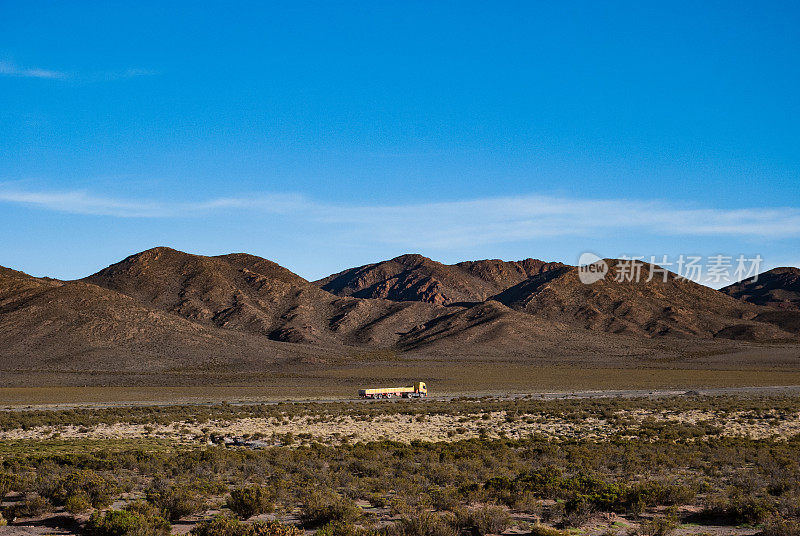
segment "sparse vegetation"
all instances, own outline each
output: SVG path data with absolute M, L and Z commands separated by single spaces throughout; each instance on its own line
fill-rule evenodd
M 193 534 L 255 534 L 298 535 L 296 526 L 252 521 L 252 517 L 271 512 L 280 520 L 295 519 L 320 536 L 481 536 L 523 525 L 536 536 L 563 536 L 562 530 L 587 527 L 610 515 L 629 520 L 631 528 L 614 532 L 658 536 L 680 533 L 679 523 L 762 526 L 765 536 L 795 535 L 800 514 L 800 434 L 731 435 L 720 423 L 729 422 L 746 430 L 796 430 L 800 400 L 791 398 L 682 397 L 666 399 L 617 400 L 459 399 L 447 404 L 290 404 L 236 407 L 188 407 L 164 409 L 162 426 L 177 431 L 201 420 L 206 432 L 192 445 L 155 438 L 133 441 L 50 438 L 2 443 L 0 453 L 0 490 L 7 496 L 3 512 L 5 519 L 92 514 L 85 528 L 87 534 L 165 534 L 171 522 L 206 518 L 194 525 Z M 385 423 L 440 426 L 444 417 L 455 427 L 523 426 L 527 423 L 557 422 L 561 430 L 586 430 L 583 435 L 559 436 L 496 434 L 454 436 L 444 441 L 359 441 L 339 435 L 326 441 L 296 432 L 290 443 L 282 430 L 273 444 L 270 431 L 249 432 L 248 441 L 261 441 L 256 448 L 224 442 L 214 428 L 256 414 L 269 415 L 275 429 L 286 430 L 289 423 L 307 422 L 318 425 L 352 419 L 369 428 Z M 74 427 L 69 418 L 111 419 L 115 411 L 90 416 L 81 413 L 15 416 L 22 423 L 45 418 Z M 144 418 L 144 410 L 132 409 L 131 419 Z M 222 507 L 223 516 L 209 517 Z M 219 442 L 206 445 L 206 436 Z

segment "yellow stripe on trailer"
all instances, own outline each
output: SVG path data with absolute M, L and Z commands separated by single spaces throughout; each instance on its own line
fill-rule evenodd
M 365 395 L 367 394 L 372 394 L 395 393 L 413 392 L 415 391 L 414 387 L 410 387 L 406 386 L 406 387 L 377 388 L 367 389 L 363 389 L 359 391 Z

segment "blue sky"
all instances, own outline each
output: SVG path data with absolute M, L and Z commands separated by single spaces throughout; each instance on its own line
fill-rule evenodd
M 507 2 L 380 2 L 192 3 L 8 2 L 0 0 L 0 264 L 38 275 L 72 278 L 86 275 L 139 250 L 162 244 L 203 255 L 245 250 L 271 259 L 311 279 L 352 266 L 415 251 L 445 262 L 482 258 L 539 258 L 575 263 L 584 250 L 602 255 L 762 255 L 766 267 L 800 264 L 800 53 L 800 8 L 796 2 Z

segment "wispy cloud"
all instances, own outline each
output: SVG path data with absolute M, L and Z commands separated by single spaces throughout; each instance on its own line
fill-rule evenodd
M 90 75 L 84 77 L 86 81 L 99 82 L 104 82 L 129 79 L 134 78 L 154 76 L 159 73 L 151 69 L 135 68 L 121 70 L 101 72 Z
M 0 60 L 0 76 L 24 78 L 33 78 L 63 80 L 69 80 L 79 82 L 104 82 L 156 75 L 157 72 L 149 69 L 137 68 L 89 73 L 82 73 L 62 71 L 30 67 L 21 67 L 12 62 Z
M 452 248 L 483 244 L 514 242 L 533 239 L 572 236 L 595 237 L 623 231 L 665 236 L 735 236 L 753 238 L 779 238 L 800 237 L 800 209 L 790 207 L 763 209 L 758 208 L 742 209 L 685 208 L 661 201 L 616 200 L 599 200 L 544 196 L 522 196 L 420 204 L 390 205 L 353 205 L 318 202 L 298 194 L 265 194 L 242 197 L 217 198 L 196 202 L 180 202 L 124 199 L 96 195 L 83 191 L 27 191 L 0 184 L 0 201 L 67 213 L 126 218 L 180 218 L 238 211 L 284 218 L 300 224 L 319 224 L 345 227 L 354 236 L 364 236 L 384 243 L 410 247 Z
M 0 202 L 4 202 L 38 207 L 43 209 L 75 214 L 129 218 L 159 218 L 184 217 L 216 211 L 236 209 L 257 209 L 277 214 L 284 214 L 308 206 L 301 196 L 289 194 L 275 194 L 249 198 L 220 198 L 199 202 L 166 202 L 142 200 L 127 200 L 95 195 L 84 191 L 26 191 L 0 186 Z
M 60 71 L 38 68 L 22 67 L 18 66 L 11 62 L 5 61 L 0 61 L 0 75 L 15 77 L 53 79 L 65 79 L 70 76 L 68 73 Z

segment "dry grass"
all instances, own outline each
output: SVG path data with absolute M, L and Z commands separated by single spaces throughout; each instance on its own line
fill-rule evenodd
M 4 511 L 26 523 L 44 514 L 49 523 L 75 533 L 71 498 L 92 497 L 92 504 L 153 510 L 166 507 L 176 534 L 225 509 L 237 488 L 268 490 L 268 500 L 259 507 L 286 524 L 304 523 L 309 531 L 329 520 L 340 523 L 323 533 L 367 536 L 493 534 L 510 527 L 514 534 L 568 534 L 599 536 L 618 533 L 655 534 L 665 526 L 676 536 L 709 532 L 717 536 L 755 534 L 757 524 L 767 522 L 776 528 L 794 526 L 798 519 L 800 420 L 800 396 L 750 396 L 545 399 L 538 397 L 455 398 L 451 400 L 260 404 L 254 405 L 178 406 L 0 412 L 0 483 L 9 492 Z
M 161 408 L 157 416 L 148 408 L 64 411 L 4 412 L 5 423 L 0 430 L 0 442 L 55 440 L 164 441 L 187 445 L 202 445 L 210 438 L 247 438 L 260 440 L 259 446 L 305 444 L 312 441 L 333 444 L 389 440 L 410 443 L 414 441 L 449 442 L 476 438 L 521 440 L 532 437 L 550 440 L 604 441 L 617 438 L 655 438 L 682 434 L 690 438 L 733 437 L 752 439 L 786 439 L 800 435 L 800 397 L 663 397 L 650 399 L 592 399 L 560 400 L 480 398 L 435 402 L 298 404 L 205 407 L 199 406 L 177 406 Z

